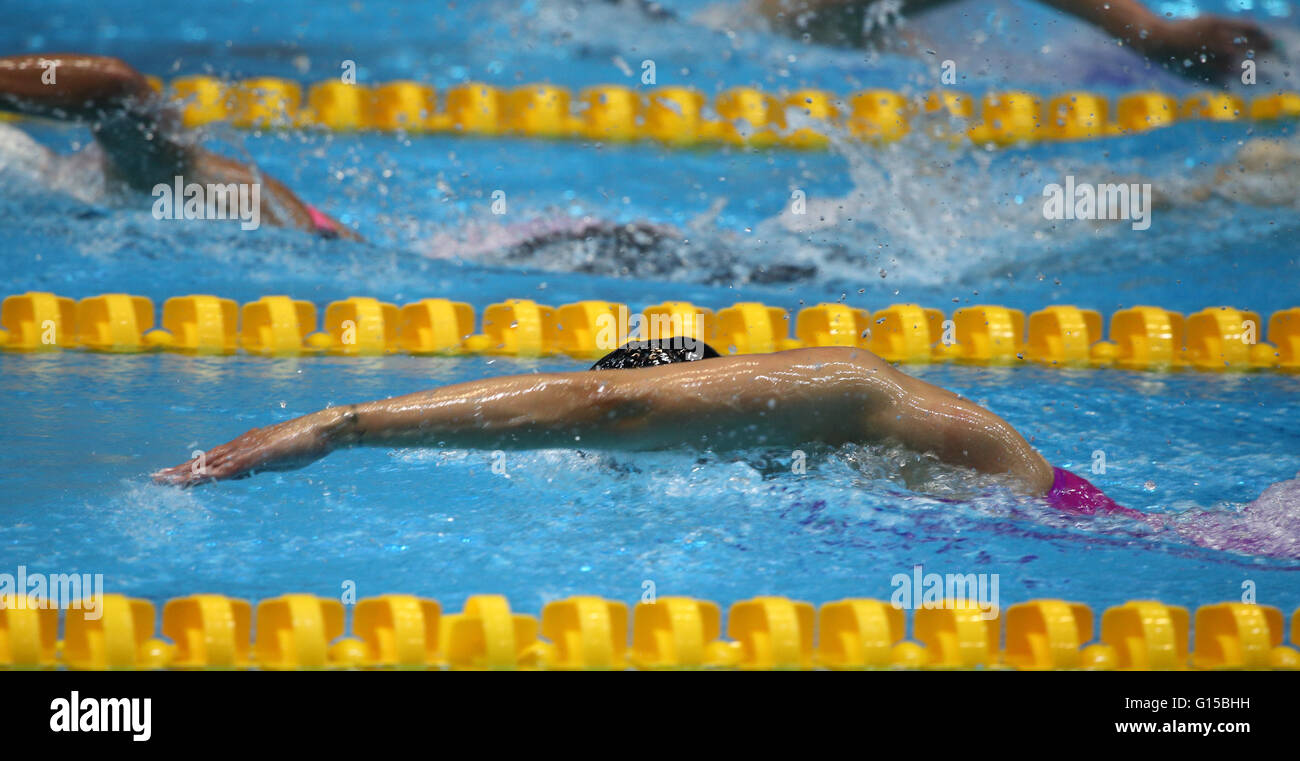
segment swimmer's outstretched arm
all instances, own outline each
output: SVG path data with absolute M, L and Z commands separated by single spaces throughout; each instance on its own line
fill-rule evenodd
M 500 449 L 563 447 L 646 449 L 689 446 L 723 449 L 756 446 L 791 446 L 816 441 L 833 444 L 893 440 L 918 451 L 932 452 L 943 461 L 989 473 L 1014 475 L 1027 493 L 1044 494 L 1052 484 L 1052 468 L 1011 426 L 994 414 L 947 391 L 904 374 L 867 351 L 823 348 L 724 358 L 639 369 L 510 376 L 463 383 L 385 400 L 331 408 L 249 433 L 205 453 L 201 466 L 194 460 L 156 473 L 155 481 L 180 485 L 245 476 L 259 470 L 284 470 L 302 466 L 340 448 L 359 445 Z

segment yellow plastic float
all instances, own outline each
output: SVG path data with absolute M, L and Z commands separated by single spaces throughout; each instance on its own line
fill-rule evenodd
M 1011 91 L 990 93 L 983 96 L 981 108 L 981 121 L 968 129 L 967 136 L 976 144 L 991 143 L 1004 146 L 1035 140 L 1041 137 L 1043 130 L 1040 97 L 1031 93 Z
M 1203 92 L 1189 96 L 1183 102 L 1179 114 L 1184 118 L 1217 121 L 1235 121 L 1240 119 L 1246 114 L 1246 108 L 1241 98 L 1233 94 L 1224 92 Z
M 251 647 L 251 630 L 252 610 L 250 602 L 218 595 L 202 594 L 168 601 L 164 607 L 162 633 L 176 644 L 173 658 L 168 665 L 173 668 L 192 669 L 243 669 L 252 666 Z
M 1091 346 L 1102 338 L 1102 317 L 1098 312 L 1067 305 L 1054 305 L 1031 314 L 1029 320 L 1029 338 L 1025 353 L 1029 360 L 1051 365 L 1086 366 L 1093 360 Z
M 286 296 L 265 296 L 257 301 L 245 304 L 242 310 L 240 341 L 242 347 L 250 353 L 274 355 L 295 354 L 307 349 L 306 338 L 316 329 L 317 317 L 316 307 L 310 302 L 292 299 Z
M 924 647 L 927 665 L 932 667 L 955 668 L 988 667 L 997 663 L 999 654 L 999 621 L 997 617 L 986 617 L 987 613 L 974 605 L 952 602 L 940 608 L 920 608 L 913 612 L 913 630 L 915 639 Z
M 15 669 L 52 669 L 58 666 L 58 642 L 59 610 L 48 606 L 28 606 L 26 598 L 20 599 L 13 595 L 0 596 L 0 668 Z
M 504 97 L 500 90 L 487 84 L 474 82 L 456 86 L 449 90 L 446 97 L 446 117 L 444 127 L 459 133 L 490 136 L 500 134 L 504 128 Z
M 1249 112 L 1250 118 L 1256 120 L 1274 120 L 1286 118 L 1294 119 L 1300 116 L 1300 93 L 1290 92 L 1281 92 L 1257 98 L 1251 102 Z
M 803 309 L 797 314 L 795 335 L 804 346 L 818 346 L 867 347 L 869 340 L 871 317 L 867 311 L 839 303 L 825 303 Z
M 740 302 L 718 311 L 716 325 L 718 346 L 713 347 L 723 354 L 766 353 L 799 347 L 799 342 L 788 338 L 788 315 L 785 310 L 755 302 Z
M 909 129 L 907 100 L 900 94 L 891 90 L 873 89 L 854 94 L 849 100 L 850 112 L 847 123 L 850 134 L 868 141 L 885 142 L 898 140 L 908 133 Z
M 589 88 L 581 92 L 582 109 L 579 115 L 581 134 L 588 139 L 602 141 L 631 141 L 640 137 L 638 121 L 641 109 L 640 96 L 629 88 L 611 85 Z
M 190 128 L 201 126 L 226 119 L 234 98 L 229 94 L 226 84 L 214 77 L 198 75 L 175 78 L 171 83 L 172 97 L 182 105 L 181 113 L 183 125 Z
M 77 305 L 73 300 L 44 292 L 26 292 L 28 293 L 6 297 L 0 305 L 0 347 L 8 349 L 31 351 L 71 348 L 77 346 L 76 323 Z
M 118 594 L 105 594 L 97 601 L 103 608 L 97 611 L 88 610 L 86 605 L 68 610 L 65 616 L 65 638 L 62 650 L 62 661 L 70 668 L 80 670 L 131 670 L 161 668 L 170 661 L 172 646 L 154 637 L 155 613 L 152 603 Z
M 813 648 L 815 621 L 815 612 L 811 604 L 782 597 L 766 596 L 734 603 L 729 610 L 727 632 L 737 651 L 736 666 L 743 670 L 805 670 L 814 666 Z
M 1300 660 L 1300 653 L 1283 645 L 1283 615 L 1276 607 L 1236 602 L 1203 606 L 1197 610 L 1195 620 L 1195 649 L 1193 655 L 1193 666 L 1204 669 L 1230 669 L 1284 667 L 1294 668 Z
M 405 305 L 399 313 L 397 329 L 398 341 L 401 350 L 412 354 L 459 353 L 474 329 L 474 313 L 470 304 L 442 299 L 424 299 L 418 302 Z
M 778 131 L 784 127 L 784 116 L 773 97 L 753 88 L 738 87 L 730 89 L 718 95 L 715 101 L 715 109 L 722 120 L 721 137 L 726 142 L 766 147 L 778 143 Z
M 330 643 L 344 633 L 344 610 L 340 601 L 306 594 L 292 594 L 261 601 L 257 606 L 256 615 L 257 630 L 254 651 L 259 668 L 275 670 L 312 670 L 329 668 L 333 665 L 330 656 Z
M 914 304 L 897 304 L 878 311 L 872 316 L 868 348 L 874 353 L 891 362 L 918 363 L 930 362 L 943 356 L 938 348 L 942 339 L 944 316 L 939 310 L 923 308 Z
M 400 347 L 397 340 L 398 310 L 395 305 L 364 297 L 355 297 L 332 303 L 325 310 L 324 331 L 331 339 L 327 348 L 334 353 L 362 355 L 373 355 L 398 351 Z
M 988 305 L 963 308 L 956 311 L 953 316 L 956 334 L 955 355 L 958 361 L 989 364 L 1010 364 L 1023 358 L 1024 315 L 1020 310 Z
M 625 344 L 628 339 L 629 311 L 626 305 L 608 301 L 589 300 L 560 306 L 555 314 L 557 350 L 572 357 L 583 359 L 597 359 Z
M 438 667 L 441 659 L 439 644 L 441 609 L 439 602 L 411 595 L 391 594 L 358 601 L 352 615 L 352 632 L 361 645 L 359 665 L 369 668 L 429 669 Z
M 1108 102 L 1104 97 L 1084 92 L 1068 92 L 1054 97 L 1048 101 L 1045 114 L 1044 136 L 1049 139 L 1064 141 L 1093 139 L 1107 136 L 1113 132 L 1113 128 L 1108 121 Z
M 229 116 L 233 126 L 248 128 L 272 128 L 296 125 L 302 100 L 301 87 L 296 82 L 272 77 L 261 77 L 241 81 L 231 88 L 232 104 Z
M 807 149 L 826 148 L 830 141 L 827 133 L 839 123 L 840 114 L 836 104 L 836 97 L 833 93 L 817 90 L 800 90 L 786 96 L 782 104 L 783 112 L 780 122 L 783 126 L 789 124 L 795 127 L 782 136 L 781 142 L 794 148 Z M 812 126 L 799 126 L 804 122 L 812 122 Z M 789 118 L 791 114 L 795 115 L 794 119 Z
M 664 340 L 676 337 L 691 338 L 712 345 L 716 340 L 716 318 L 712 310 L 682 301 L 670 301 L 648 307 L 643 311 L 644 321 L 642 328 L 637 337 L 643 340 Z
M 1111 316 L 1109 337 L 1113 345 L 1104 352 L 1096 353 L 1100 357 L 1113 357 L 1115 364 L 1125 369 L 1170 369 L 1182 361 L 1181 353 L 1184 330 L 1183 316 L 1179 313 L 1153 306 L 1136 306 L 1118 311 Z
M 717 604 L 685 597 L 663 597 L 651 602 L 641 602 L 636 605 L 633 616 L 633 638 L 629 661 L 635 668 L 645 670 L 680 669 L 696 669 L 732 665 L 734 651 L 721 639 L 721 610 Z
M 237 351 L 239 344 L 238 323 L 238 305 L 233 300 L 207 295 L 191 295 L 171 298 L 164 302 L 162 327 L 166 334 L 159 337 L 157 330 L 147 336 L 150 342 L 175 350 L 209 354 L 232 353 Z
M 1246 369 L 1271 364 L 1272 347 L 1259 342 L 1259 338 L 1263 331 L 1263 323 L 1258 313 L 1238 310 L 1230 307 L 1210 307 L 1188 316 L 1185 325 L 1185 362 L 1201 370 Z
M 1116 668 L 1129 670 L 1179 670 L 1187 668 L 1189 621 L 1187 608 L 1171 606 L 1155 601 L 1130 601 L 1121 606 L 1108 609 L 1102 617 L 1102 642 L 1114 650 Z
M 512 613 L 506 597 L 498 595 L 476 595 L 468 598 L 462 613 L 442 615 L 439 629 L 439 639 L 445 664 L 452 670 L 532 670 L 540 666 L 540 651 L 538 639 L 538 621 L 532 616 Z
M 1137 133 L 1171 125 L 1178 119 L 1179 105 L 1175 99 L 1162 93 L 1154 92 L 1138 92 L 1121 97 L 1118 102 L 1116 117 L 1116 131 L 1120 134 L 1130 132 Z
M 660 87 L 648 93 L 643 126 L 645 136 L 665 144 L 677 146 L 688 146 L 697 144 L 703 135 L 703 112 L 704 98 L 702 94 L 692 89 L 683 87 Z
M 1006 644 L 1004 659 L 1007 664 L 1023 670 L 1075 669 L 1084 666 L 1083 647 L 1093 637 L 1093 619 L 1091 610 L 1085 605 L 1058 600 L 1037 600 L 1011 606 L 1006 612 Z
M 542 613 L 542 636 L 552 644 L 544 648 L 546 666 L 551 669 L 564 670 L 619 670 L 627 668 L 628 609 L 624 603 L 591 596 L 577 596 L 546 604 Z
M 824 667 L 836 670 L 883 668 L 891 666 L 894 660 L 894 648 L 903 640 L 905 632 L 905 619 L 903 610 L 881 601 L 868 599 L 846 599 L 824 604 L 818 610 L 816 662 Z
M 507 132 L 530 137 L 557 138 L 568 136 L 577 132 L 581 124 L 570 116 L 570 96 L 567 90 L 549 84 L 532 84 L 513 90 L 505 98 L 505 127 Z
M 1277 365 L 1284 370 L 1300 370 L 1300 307 L 1277 311 L 1270 317 L 1267 336 L 1270 342 L 1275 348 Z
M 123 294 L 106 294 L 84 299 L 76 304 L 76 320 L 79 344 L 91 350 L 110 352 L 136 352 L 149 348 L 145 335 L 154 326 L 154 311 L 152 302 L 146 297 Z
M 306 107 L 299 116 L 299 123 L 304 126 L 319 127 L 342 131 L 362 129 L 370 124 L 370 106 L 373 101 L 371 92 L 366 86 L 334 80 L 330 80 L 315 84 L 308 90 Z
M 483 333 L 472 336 L 466 342 L 466 348 L 471 351 L 493 354 L 501 354 L 525 357 L 538 357 L 554 353 L 557 349 L 559 339 L 554 308 L 524 299 L 510 299 L 501 303 L 489 305 L 483 313 Z
M 431 119 L 437 114 L 436 92 L 432 86 L 412 81 L 395 81 L 378 85 L 371 90 L 369 117 L 366 126 L 385 131 L 403 130 L 417 132 L 429 129 Z

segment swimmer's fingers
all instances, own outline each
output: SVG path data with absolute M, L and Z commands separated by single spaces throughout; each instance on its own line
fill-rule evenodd
M 198 483 L 193 477 L 192 468 L 195 461 L 191 460 L 181 464 L 152 473 L 151 477 L 154 482 L 161 485 L 188 486 Z
M 246 476 L 265 459 L 264 448 L 264 429 L 253 429 L 228 443 L 220 445 L 184 463 L 155 472 L 152 476 L 155 483 L 188 487 L 208 482 Z

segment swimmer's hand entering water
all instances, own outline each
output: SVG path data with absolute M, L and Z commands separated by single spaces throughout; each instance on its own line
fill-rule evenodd
M 195 460 L 154 473 L 156 482 L 183 486 L 246 476 L 258 471 L 298 468 L 336 449 L 360 445 L 495 449 L 525 449 L 567 447 L 646 450 L 685 446 L 716 449 L 789 446 L 810 442 L 830 443 L 893 441 L 917 451 L 931 452 L 944 462 L 991 474 L 1010 474 L 1027 494 L 1045 494 L 1053 484 L 1052 468 L 1008 423 L 991 412 L 948 391 L 905 374 L 868 351 L 848 348 L 809 348 L 770 354 L 729 357 L 627 370 L 519 375 L 485 379 L 373 402 L 330 408 L 262 429 L 255 429 Z

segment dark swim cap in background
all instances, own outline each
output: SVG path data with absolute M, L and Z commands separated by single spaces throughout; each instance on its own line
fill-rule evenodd
M 679 337 L 652 341 L 637 340 L 631 341 L 597 361 L 589 370 L 622 369 L 632 369 L 721 357 L 716 351 L 702 341 L 694 341 L 695 347 L 694 352 L 681 346 L 687 342 Z

